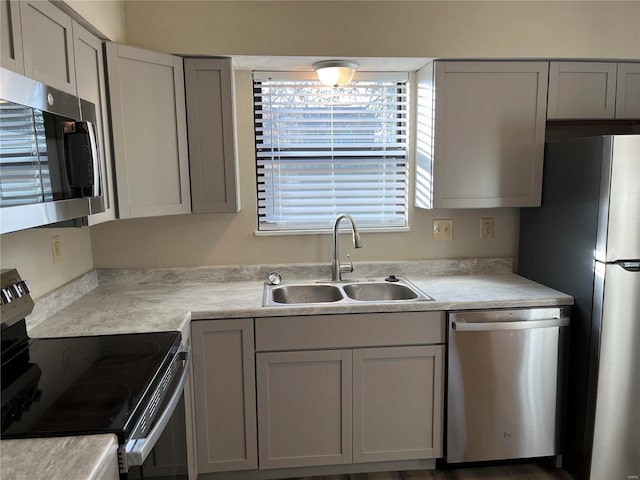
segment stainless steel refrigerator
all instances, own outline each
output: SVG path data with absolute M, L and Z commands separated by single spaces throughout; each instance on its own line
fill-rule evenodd
M 564 464 L 576 479 L 607 480 L 627 480 L 640 478 L 640 135 L 612 135 L 548 142 L 545 147 L 542 207 L 522 209 L 518 269 L 520 275 L 572 295 L 575 299 L 571 322 L 564 450 Z

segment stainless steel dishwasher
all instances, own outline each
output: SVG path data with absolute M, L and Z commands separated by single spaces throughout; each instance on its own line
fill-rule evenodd
M 448 317 L 447 391 L 446 462 L 451 463 L 552 456 L 561 455 L 561 421 L 566 343 L 569 323 L 570 307 L 469 311 L 450 312 Z

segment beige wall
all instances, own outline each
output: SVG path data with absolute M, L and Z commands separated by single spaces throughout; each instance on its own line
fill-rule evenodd
M 23 278 L 27 280 L 32 290 L 32 295 L 36 298 L 49 291 L 85 273 L 93 268 L 93 263 L 89 230 L 88 226 L 81 228 L 40 228 L 5 234 L 0 237 L 0 264 L 2 268 L 17 268 Z M 62 255 L 62 260 L 54 265 L 53 261 L 51 239 L 55 235 L 59 235 Z
M 125 5 L 127 40 L 129 44 L 162 51 L 188 54 L 249 55 L 453 57 L 543 57 L 640 58 L 640 2 L 390 2 L 238 1 L 234 2 L 180 1 L 147 2 L 127 1 Z M 328 235 L 256 237 L 255 186 L 250 72 L 240 71 L 236 74 L 237 133 L 242 209 L 238 215 L 188 215 L 120 221 L 96 226 L 91 229 L 95 267 L 156 266 L 298 262 L 324 262 L 330 259 L 331 241 Z M 364 247 L 352 253 L 353 261 L 461 257 L 511 256 L 517 254 L 519 211 L 515 209 L 427 211 L 410 208 L 411 232 L 363 235 Z M 454 239 L 450 241 L 432 241 L 430 232 L 432 218 L 453 218 Z M 495 217 L 495 239 L 479 240 L 480 217 Z M 351 251 L 347 234 L 342 237 L 342 253 Z
M 265 55 L 400 56 L 435 57 L 543 57 L 640 58 L 640 2 L 588 1 L 584 2 L 524 1 L 358 1 L 162 1 L 156 2 L 127 0 L 125 4 L 127 39 L 130 44 L 177 53 L 193 53 Z
M 124 0 L 63 0 L 65 4 L 93 26 L 105 38 L 118 43 L 126 43 Z
M 328 262 L 331 257 L 331 235 L 256 236 L 256 206 L 251 73 L 239 70 L 236 74 L 236 105 L 238 129 L 238 154 L 240 169 L 241 210 L 239 214 L 197 215 L 183 215 L 112 222 L 92 227 L 91 232 L 95 265 L 100 268 L 132 266 L 161 266 L 298 262 Z M 453 211 L 427 211 L 410 208 L 411 232 L 362 234 L 364 248 L 352 252 L 353 261 L 374 260 L 396 260 L 430 258 L 451 258 L 471 256 L 511 256 L 516 250 L 518 214 L 516 209 Z M 434 241 L 430 238 L 431 218 L 454 218 L 454 239 L 450 241 Z M 479 240 L 480 220 L 484 215 L 494 217 L 496 234 L 493 240 Z M 343 254 L 351 251 L 349 235 L 343 235 Z

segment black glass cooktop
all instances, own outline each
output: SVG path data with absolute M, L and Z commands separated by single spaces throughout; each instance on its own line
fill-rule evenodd
M 137 413 L 152 392 L 150 386 L 156 384 L 180 342 L 180 334 L 176 332 L 39 339 L 33 339 L 21 350 L 8 358 L 2 358 L 2 413 L 1 438 L 19 438 L 74 435 L 93 433 L 115 433 L 122 437 L 128 434 L 133 425 Z

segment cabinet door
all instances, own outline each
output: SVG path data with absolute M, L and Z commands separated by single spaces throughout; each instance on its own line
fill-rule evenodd
M 196 431 L 198 467 L 198 473 L 253 469 L 257 468 L 256 412 L 253 325 L 252 319 L 197 321 L 192 322 L 192 335 L 194 370 Z
M 621 119 L 640 119 L 640 63 L 618 63 L 617 68 L 616 113 L 616 118 Z
M 189 174 L 186 135 L 186 121 L 182 59 L 174 56 L 107 42 L 106 49 L 115 161 L 118 204 L 118 217 L 123 218 L 179 214 L 190 212 Z
M 46 1 L 29 0 L 21 2 L 20 11 L 24 59 L 24 75 L 66 92 L 76 95 L 76 82 L 71 18 L 51 3 Z
M 185 89 L 186 93 L 192 208 L 192 213 L 210 213 L 237 212 L 239 208 L 235 146 L 233 100 L 234 96 L 231 59 L 197 58 L 188 58 L 184 60 L 185 72 Z
M 379 348 L 354 350 L 353 357 L 353 463 L 433 458 L 442 457 L 443 373 L 444 346 L 417 346 L 413 347 Z
M 550 62 L 549 71 L 548 119 L 613 119 L 615 112 L 616 90 L 616 63 L 588 62 Z
M 77 91 L 79 97 L 94 104 L 96 110 L 95 115 L 96 126 L 100 155 L 102 190 L 105 206 L 105 211 L 88 217 L 90 225 L 110 220 L 115 219 L 115 212 L 110 140 L 108 129 L 107 100 L 102 41 L 77 23 L 73 21 L 73 34 Z
M 329 350 L 323 351 L 286 352 L 260 353 L 256 355 L 259 429 L 259 463 L 261 469 L 345 464 L 352 461 L 352 416 L 351 375 L 352 355 L 350 350 Z
M 0 0 L 0 54 L 1 66 L 18 73 L 24 73 L 23 47 L 22 38 L 22 31 L 20 23 L 20 2 L 17 0 Z
M 418 134 L 418 145 L 433 145 L 433 180 L 429 182 L 433 192 L 421 191 L 420 195 L 433 198 L 432 208 L 478 208 L 528 206 L 540 206 L 544 143 L 548 66 L 547 62 L 435 62 L 435 130 L 433 139 Z

